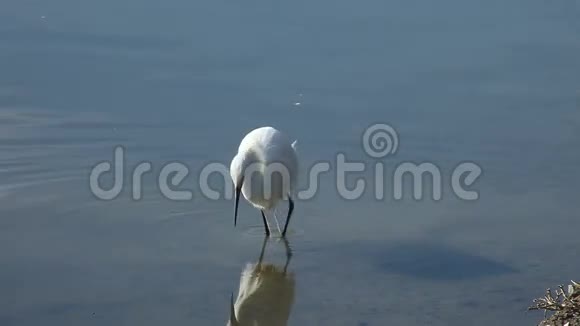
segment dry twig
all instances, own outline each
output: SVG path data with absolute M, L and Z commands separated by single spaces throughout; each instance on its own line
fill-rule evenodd
M 580 284 L 576 282 L 572 281 L 570 286 L 568 286 L 568 291 L 565 290 L 563 285 L 558 286 L 558 289 L 553 292 L 551 289 L 547 289 L 546 293 L 543 297 L 533 300 L 533 305 L 528 308 L 528 310 L 544 310 L 544 317 L 545 319 L 548 311 L 555 313 L 551 318 L 560 322 L 568 322 L 575 323 L 569 325 L 576 325 L 576 323 L 580 323 Z

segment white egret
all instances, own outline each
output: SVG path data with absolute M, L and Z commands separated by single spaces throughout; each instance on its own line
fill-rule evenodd
M 230 317 L 227 326 L 283 326 L 287 325 L 294 299 L 295 280 L 293 274 L 287 272 L 288 265 L 290 261 L 291 254 L 289 245 L 285 238 L 286 252 L 286 263 L 283 268 L 272 264 L 262 263 L 265 249 L 268 237 L 265 237 L 262 248 L 259 260 L 256 264 L 248 264 L 243 271 L 241 275 L 237 299 L 234 304 L 233 293 L 230 304 Z
M 264 212 L 275 208 L 279 201 L 288 198 L 289 208 L 284 228 L 281 237 L 285 237 L 290 219 L 294 208 L 293 195 L 298 169 L 298 160 L 296 152 L 296 141 L 292 142 L 284 134 L 272 127 L 261 127 L 251 131 L 243 138 L 237 152 L 230 165 L 230 174 L 235 187 L 234 227 L 237 223 L 238 206 L 241 191 L 246 200 L 261 211 L 266 235 L 270 236 L 270 230 Z

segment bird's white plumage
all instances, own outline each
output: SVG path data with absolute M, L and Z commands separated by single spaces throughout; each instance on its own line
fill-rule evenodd
M 291 142 L 289 138 L 279 131 L 271 127 L 263 127 L 252 130 L 244 137 L 239 145 L 238 152 L 232 161 L 230 168 L 230 173 L 235 185 L 238 186 L 243 179 L 242 192 L 245 199 L 259 209 L 269 209 L 274 208 L 278 201 L 289 196 L 294 192 L 298 170 L 298 161 L 296 151 L 296 142 Z M 288 174 L 272 173 L 272 171 L 281 172 L 282 167 Z

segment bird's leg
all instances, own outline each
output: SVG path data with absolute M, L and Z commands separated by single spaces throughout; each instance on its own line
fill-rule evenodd
M 276 223 L 276 226 L 279 234 L 281 234 L 282 230 L 281 230 L 279 222 L 277 216 L 277 209 L 275 208 L 273 209 L 272 210 L 272 214 Z
M 287 230 L 288 225 L 293 211 L 294 209 L 294 203 L 291 197 L 288 197 L 289 203 L 289 208 L 287 218 L 285 224 L 284 229 L 282 233 L 282 237 L 285 237 Z
M 259 257 L 258 264 L 259 266 L 262 262 L 265 254 L 266 245 L 268 241 L 268 237 L 266 236 L 263 241 L 261 249 L 261 252 Z
M 286 238 L 283 238 L 284 243 L 286 251 L 286 262 L 283 271 L 284 274 L 286 274 L 290 261 L 292 257 L 292 251 L 288 241 Z
M 265 230 L 266 237 L 268 237 L 270 236 L 270 232 L 266 217 L 263 210 L 260 210 L 262 217 Z

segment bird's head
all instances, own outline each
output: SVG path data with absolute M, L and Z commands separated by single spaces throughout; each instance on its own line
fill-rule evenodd
M 232 179 L 235 191 L 235 197 L 234 220 L 234 227 L 237 223 L 237 215 L 240 196 L 242 188 L 244 182 L 245 172 L 247 168 L 254 160 L 254 155 L 250 152 L 239 152 L 232 160 L 230 167 L 230 175 Z
M 247 159 L 246 160 L 244 154 L 239 153 L 234 156 L 231 162 L 230 167 L 230 175 L 232 179 L 233 183 L 236 188 L 241 188 L 243 181 L 245 167 Z

